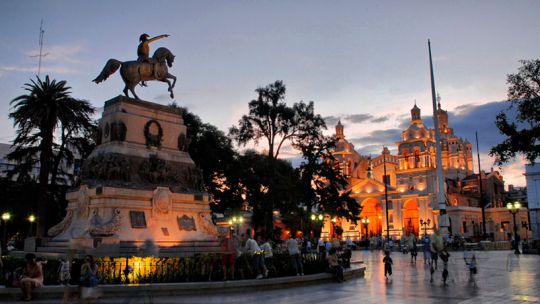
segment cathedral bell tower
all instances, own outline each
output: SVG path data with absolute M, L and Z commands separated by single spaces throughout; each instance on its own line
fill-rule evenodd
M 418 108 L 415 101 L 414 107 L 411 110 L 411 119 L 413 122 L 419 120 L 421 120 L 421 112 L 420 108 Z
M 340 120 L 339 119 L 338 123 L 335 128 L 336 130 L 336 136 L 338 140 L 340 139 L 344 139 L 344 129 L 343 125 L 342 125 Z

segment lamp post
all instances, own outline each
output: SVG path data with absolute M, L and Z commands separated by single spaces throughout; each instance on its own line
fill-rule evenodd
M 427 229 L 432 227 L 427 227 L 430 226 L 431 221 L 428 217 L 427 221 L 425 221 L 422 219 L 420 219 L 420 225 L 423 226 L 424 231 L 424 235 L 427 235 Z
M 29 229 L 28 236 L 31 237 L 33 236 L 33 225 L 36 220 L 36 216 L 32 214 L 30 215 L 29 215 L 27 219 L 30 224 Z
M 11 218 L 11 214 L 8 212 L 4 212 L 1 216 L 1 218 L 4 224 L 3 231 L 3 245 L 7 252 L 7 223 Z
M 366 240 L 368 237 L 368 226 L 370 221 L 369 218 L 363 218 L 362 217 L 361 222 L 363 225 L 366 232 L 365 234 Z
M 519 237 L 517 232 L 516 215 L 518 213 L 521 206 L 520 202 L 516 201 L 517 202 L 511 202 L 507 203 L 506 207 L 513 217 L 513 221 L 514 239 L 514 244 L 515 254 L 520 254 L 519 247 Z

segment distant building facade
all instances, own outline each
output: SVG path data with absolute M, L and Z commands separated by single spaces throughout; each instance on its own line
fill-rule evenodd
M 537 163 L 533 165 L 526 165 L 526 173 L 525 173 L 527 185 L 527 192 L 528 206 L 530 217 L 530 227 L 532 231 L 532 239 L 536 241 L 540 241 L 540 164 Z
M 401 140 L 397 142 L 397 155 L 392 155 L 387 147 L 383 148 L 381 155 L 373 157 L 361 155 L 355 150 L 354 145 L 346 140 L 344 128 L 340 121 L 336 126 L 337 145 L 333 154 L 340 163 L 341 172 L 348 177 L 351 194 L 362 207 L 360 218 L 369 220 L 368 224 L 357 223 L 356 225 L 343 219 L 334 219 L 334 222 L 326 221 L 322 233 L 323 238 L 333 234 L 334 228 L 339 225 L 344 231 L 343 236 L 356 239 L 374 235 L 386 235 L 388 221 L 389 235 L 399 239 L 402 235 L 431 233 L 438 222 L 437 181 L 436 163 L 435 130 L 426 127 L 421 118 L 421 109 L 415 104 L 411 111 L 411 119 L 409 127 L 403 131 Z M 445 179 L 445 193 L 447 200 L 447 210 L 451 223 L 450 232 L 468 237 L 478 236 L 482 234 L 481 227 L 482 222 L 478 173 L 474 173 L 473 165 L 472 144 L 465 139 L 457 137 L 449 124 L 447 111 L 443 110 L 439 102 L 437 113 L 441 137 L 443 175 Z M 481 178 L 484 201 L 489 208 L 486 209 L 486 222 L 487 233 L 496 239 L 504 239 L 511 230 L 509 223 L 511 216 L 504 208 L 504 179 L 496 170 L 488 174 L 481 172 Z M 387 186 L 388 204 L 385 202 L 385 182 Z M 388 220 L 385 216 L 388 205 Z

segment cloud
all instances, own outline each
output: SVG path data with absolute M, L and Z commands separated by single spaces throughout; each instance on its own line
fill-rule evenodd
M 33 73 L 38 74 L 38 67 L 11 66 L 0 66 L 0 76 L 10 73 Z M 76 73 L 78 71 L 63 66 L 42 66 L 41 71 L 43 73 L 71 74 Z
M 47 46 L 45 51 L 43 53 L 43 61 L 52 62 L 61 61 L 76 64 L 80 64 L 85 62 L 80 60 L 78 55 L 84 48 L 83 44 L 78 43 L 73 44 L 57 45 Z M 26 52 L 26 55 L 32 57 L 37 57 L 39 53 L 39 49 L 37 49 Z
M 375 123 L 381 123 L 389 120 L 390 116 L 391 115 L 387 115 L 383 116 L 372 118 L 370 122 Z
M 353 123 L 361 123 L 370 120 L 374 118 L 371 114 L 352 114 L 344 117 L 346 121 Z
M 333 116 L 328 116 L 323 118 L 327 126 L 332 126 L 336 125 L 339 119 L 339 117 Z
M 379 123 L 384 122 L 389 120 L 390 115 L 386 115 L 377 117 L 370 114 L 363 113 L 351 114 L 335 116 L 327 116 L 323 118 L 328 126 L 336 125 L 340 119 L 343 123 L 355 124 L 359 124 L 367 122 L 375 123 Z
M 376 130 L 369 133 L 368 135 L 352 138 L 350 140 L 352 143 L 358 146 L 362 145 L 363 146 L 367 145 L 378 144 L 379 148 L 382 149 L 382 146 L 385 145 L 390 147 L 394 146 L 396 141 L 400 140 L 402 130 L 398 129 L 388 129 L 384 130 Z

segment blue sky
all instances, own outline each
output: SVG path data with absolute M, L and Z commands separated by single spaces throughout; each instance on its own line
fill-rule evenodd
M 287 85 L 287 103 L 314 100 L 317 112 L 326 117 L 342 117 L 346 123 L 346 134 L 362 152 L 373 153 L 382 143 L 394 147 L 395 137 L 415 99 L 425 115 L 429 115 L 430 95 L 427 50 L 427 39 L 431 37 L 436 77 L 436 86 L 442 97 L 443 107 L 453 113 L 457 134 L 473 142 L 475 129 L 481 136 L 482 166 L 488 170 L 492 162 L 485 153 L 498 139 L 493 123 L 495 113 L 504 107 L 506 95 L 506 75 L 517 70 L 520 59 L 538 58 L 540 43 L 538 38 L 540 1 L 244 1 L 0 1 L 0 27 L 4 30 L 0 43 L 0 111 L 5 115 L 0 121 L 0 142 L 9 142 L 13 137 L 12 123 L 8 118 L 10 100 L 23 93 L 21 86 L 37 73 L 37 58 L 28 57 L 38 52 L 39 21 L 44 20 L 45 38 L 42 74 L 69 81 L 74 97 L 86 99 L 99 108 L 104 101 L 120 94 L 123 87 L 119 75 L 114 75 L 104 83 L 97 85 L 91 82 L 99 73 L 108 59 L 135 60 L 139 34 L 146 33 L 151 35 L 170 34 L 169 38 L 160 40 L 151 45 L 152 50 L 164 45 L 177 56 L 170 73 L 180 77 L 175 90 L 177 104 L 188 107 L 205 121 L 226 130 L 247 111 L 247 104 L 255 95 L 253 90 L 279 79 Z M 148 88 L 137 88 L 138 95 L 143 99 L 165 104 L 170 103 L 165 84 L 150 82 Z M 521 163 L 502 168 L 508 183 L 524 184 Z M 361 120 L 368 114 L 374 118 Z

